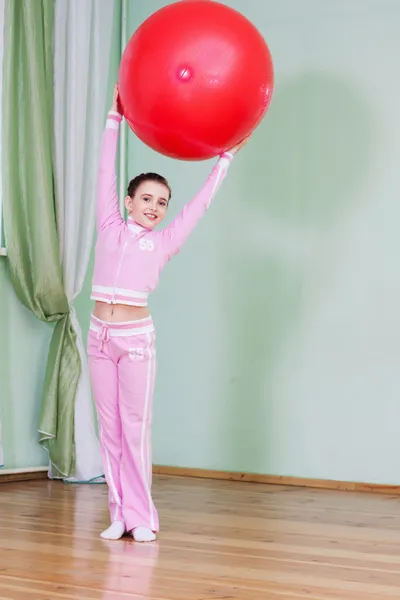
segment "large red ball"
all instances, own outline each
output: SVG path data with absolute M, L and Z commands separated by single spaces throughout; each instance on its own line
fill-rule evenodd
M 253 131 L 261 121 L 268 107 L 273 89 L 273 64 L 267 44 L 259 32 L 249 20 L 236 11 L 214 0 L 182 0 L 166 6 L 149 17 L 132 36 L 122 57 L 119 75 L 119 86 L 121 105 L 130 127 L 144 143 L 164 155 L 183 160 L 204 160 L 215 156 L 232 147 Z

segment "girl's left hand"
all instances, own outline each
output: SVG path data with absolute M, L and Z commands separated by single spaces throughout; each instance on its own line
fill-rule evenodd
M 245 138 L 235 146 L 228 151 L 233 155 L 234 155 L 247 144 L 251 137 L 251 134 Z

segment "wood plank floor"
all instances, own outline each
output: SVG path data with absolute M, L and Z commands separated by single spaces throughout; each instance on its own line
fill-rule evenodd
M 97 534 L 108 525 L 105 485 L 76 486 L 42 481 L 0 485 L 0 600 L 59 600 L 63 599 L 108 600 L 212 600 L 367 600 L 400 599 L 400 497 L 215 481 L 156 476 L 154 483 L 154 495 L 160 514 L 162 530 L 157 544 L 137 545 L 128 537 L 118 542 L 104 542 Z

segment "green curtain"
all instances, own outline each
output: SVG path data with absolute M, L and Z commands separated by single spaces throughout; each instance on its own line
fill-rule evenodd
M 54 477 L 73 476 L 75 465 L 74 428 L 74 412 L 75 396 L 80 373 L 80 361 L 70 320 L 68 302 L 64 292 L 57 234 L 53 177 L 53 48 L 54 0 L 6 0 L 3 70 L 2 138 L 3 156 L 3 197 L 4 223 L 11 278 L 19 299 L 39 319 L 54 326 L 47 364 L 39 424 L 40 442 L 49 452 Z M 23 377 L 23 365 L 19 365 L 19 371 Z

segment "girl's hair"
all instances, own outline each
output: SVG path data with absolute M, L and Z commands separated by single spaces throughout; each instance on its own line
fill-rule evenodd
M 162 176 L 156 173 L 148 172 L 150 173 L 143 173 L 137 176 L 131 180 L 128 186 L 127 191 L 129 197 L 133 198 L 139 186 L 143 183 L 147 181 L 154 181 L 163 185 L 167 188 L 169 192 L 169 196 L 168 200 L 170 200 L 172 193 L 170 186 L 167 180 Z

